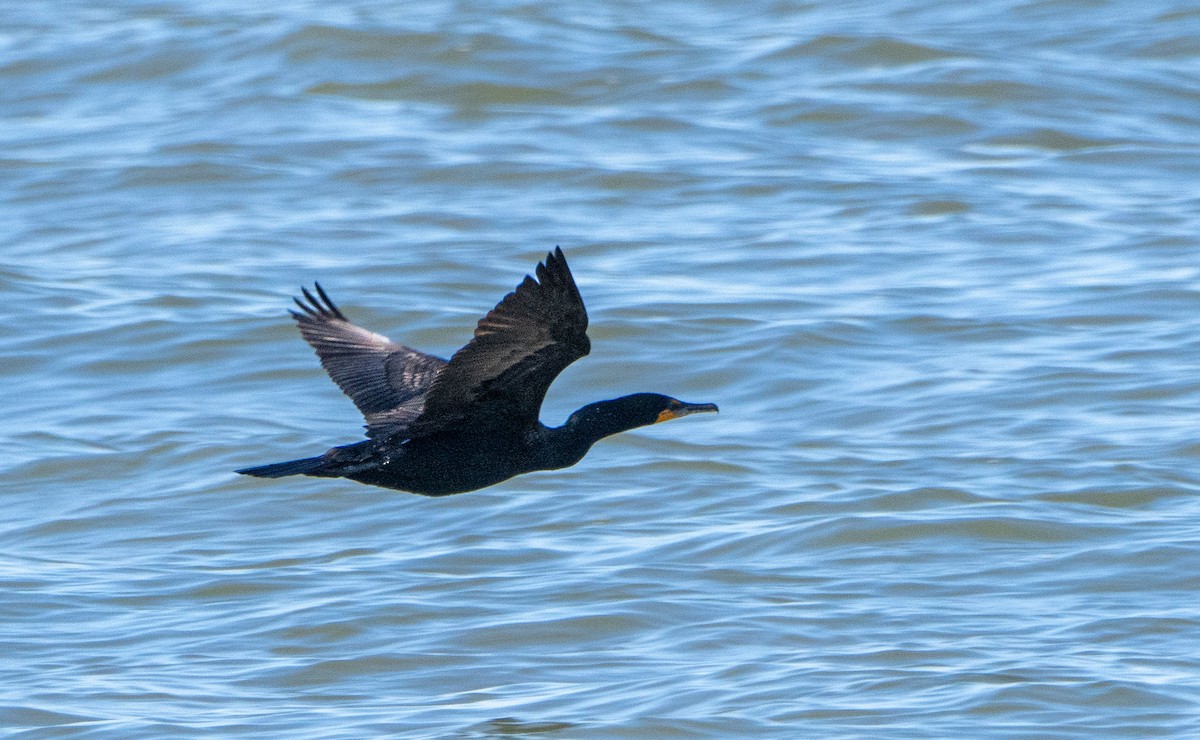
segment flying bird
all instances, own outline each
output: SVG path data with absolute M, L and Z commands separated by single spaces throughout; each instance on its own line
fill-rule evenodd
M 398 344 L 349 322 L 318 283 L 295 301 L 300 311 L 291 311 L 305 340 L 314 348 L 324 369 L 365 416 L 367 440 L 328 449 L 323 455 L 239 470 L 243 474 L 267 479 L 296 475 L 350 479 L 359 482 L 433 497 L 481 489 L 527 472 L 568 468 L 581 460 L 595 442 L 612 434 L 700 412 L 717 412 L 716 404 L 685 402 L 656 393 L 639 393 L 589 404 L 575 411 L 561 427 L 546 427 L 538 418 L 547 389 L 564 368 L 590 352 L 586 309 L 561 249 L 557 247 L 535 270 L 478 322 L 473 338 L 447 361 Z

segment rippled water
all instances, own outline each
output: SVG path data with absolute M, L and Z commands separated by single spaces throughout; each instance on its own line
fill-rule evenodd
M 1185 736 L 1200 734 L 1200 333 L 1200 12 L 1189 2 L 682 3 L 284 2 L 253 10 L 238 2 L 9 3 L 0 32 L 0 286 L 5 424 L 0 439 L 0 728 L 34 736 L 513 737 L 575 738 Z M 611 438 L 570 470 L 530 475 L 469 495 L 430 499 L 324 479 L 249 480 L 230 471 L 356 440 L 361 419 L 325 376 L 284 313 L 297 287 L 318 278 L 357 322 L 430 352 L 453 353 L 482 314 L 556 243 L 567 250 L 591 313 L 594 351 L 552 387 L 544 418 L 555 424 L 582 403 L 644 389 L 720 404 L 722 411 Z

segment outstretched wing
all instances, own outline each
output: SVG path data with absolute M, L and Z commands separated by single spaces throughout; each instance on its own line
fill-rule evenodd
M 315 349 L 321 363 L 332 379 L 370 421 L 371 417 L 391 413 L 394 423 L 409 421 L 419 415 L 422 398 L 432 384 L 438 372 L 447 365 L 446 361 L 391 342 L 385 337 L 350 323 L 317 283 L 315 296 L 306 288 L 302 289 L 304 300 L 294 299 L 302 312 L 291 311 L 305 340 Z
M 527 275 L 521 284 L 478 322 L 473 339 L 455 354 L 433 382 L 425 399 L 423 412 L 405 431 L 411 436 L 419 436 L 464 423 L 483 428 L 495 424 L 511 428 L 536 423 L 546 391 L 562 370 L 591 350 L 586 332 L 588 321 L 585 306 L 560 248 L 556 248 L 536 269 L 537 280 Z

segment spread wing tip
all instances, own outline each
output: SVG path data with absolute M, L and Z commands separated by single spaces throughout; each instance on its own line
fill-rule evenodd
M 553 251 L 547 253 L 546 258 L 537 265 L 535 272 L 539 282 L 543 285 L 549 284 L 567 286 L 574 286 L 574 280 L 561 247 L 556 245 Z
M 304 313 L 299 313 L 293 310 L 288 312 L 299 321 L 310 320 L 330 320 L 334 319 L 348 321 L 342 313 L 333 302 L 318 282 L 314 282 L 316 296 L 305 287 L 301 288 L 304 300 L 299 297 L 293 297 L 293 301 Z

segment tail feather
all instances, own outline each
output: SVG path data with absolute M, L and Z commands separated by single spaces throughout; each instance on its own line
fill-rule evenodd
M 322 475 L 323 471 L 329 460 L 322 456 L 318 456 L 248 468 L 235 471 L 240 474 L 263 478 L 277 478 L 295 475 Z

